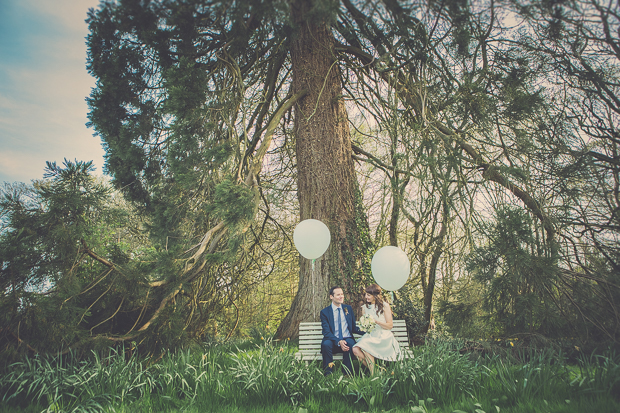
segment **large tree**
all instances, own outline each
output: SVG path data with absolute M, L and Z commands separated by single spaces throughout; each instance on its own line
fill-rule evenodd
M 343 98 L 341 72 L 335 47 L 336 43 L 329 22 L 334 17 L 333 12 L 318 11 L 311 0 L 291 1 L 292 22 L 295 29 L 291 43 L 292 88 L 295 93 L 305 89 L 309 92 L 295 106 L 295 129 L 298 193 L 301 219 L 313 218 L 322 220 L 328 224 L 331 234 L 331 249 L 314 263 L 301 259 L 301 272 L 298 292 L 290 311 L 279 329 L 279 336 L 297 336 L 299 321 L 318 319 L 318 313 L 327 299 L 327 293 L 331 285 L 340 285 L 350 294 L 354 294 L 364 278 L 359 275 L 369 246 L 364 241 L 364 232 L 368 238 L 353 162 L 348 117 Z
M 170 259 L 184 262 L 177 272 L 150 275 L 152 287 L 167 290 L 140 328 L 145 330 L 190 285 L 203 282 L 223 261 L 231 263 L 260 243 L 245 236 L 268 189 L 261 186 L 261 172 L 274 137 L 294 140 L 300 219 L 313 218 L 324 221 L 331 229 L 331 247 L 314 265 L 301 258 L 298 294 L 287 319 L 282 325 L 280 335 L 294 336 L 299 321 L 316 319 L 331 284 L 340 283 L 352 294 L 359 285 L 368 247 L 366 226 L 353 165 L 348 120 L 341 88 L 342 81 L 331 25 L 336 18 L 339 2 L 283 1 L 199 2 L 184 3 L 123 1 L 105 4 L 90 14 L 89 69 L 98 80 L 89 102 L 91 123 L 106 146 L 106 167 L 116 184 L 153 219 L 153 235 L 170 253 Z M 285 121 L 294 107 L 294 128 Z M 226 270 L 240 274 L 241 269 L 231 265 Z M 189 303 L 201 302 L 196 296 Z

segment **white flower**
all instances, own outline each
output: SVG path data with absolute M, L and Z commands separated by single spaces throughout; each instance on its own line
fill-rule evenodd
M 375 324 L 369 314 L 365 314 L 359 319 L 358 324 L 359 326 L 362 331 L 369 332 L 373 329 Z

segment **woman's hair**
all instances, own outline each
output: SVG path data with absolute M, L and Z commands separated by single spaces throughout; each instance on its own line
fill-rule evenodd
M 365 292 L 374 296 L 375 298 L 375 303 L 376 307 L 377 315 L 379 315 L 384 312 L 383 308 L 384 304 L 384 302 L 381 296 L 381 294 L 382 290 L 380 286 L 376 284 L 372 284 L 368 286 L 367 286 L 365 290 Z M 368 309 L 369 307 L 369 303 L 366 303 L 367 307 Z

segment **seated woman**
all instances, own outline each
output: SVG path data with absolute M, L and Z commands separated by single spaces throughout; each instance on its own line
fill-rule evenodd
M 381 287 L 376 284 L 372 284 L 365 289 L 365 297 L 366 305 L 363 305 L 364 315 L 368 314 L 374 322 L 374 327 L 369 331 L 354 345 L 353 350 L 354 355 L 370 370 L 372 375 L 374 372 L 375 358 L 390 361 L 402 360 L 403 356 L 398 342 L 391 331 L 393 324 L 393 318 L 391 309 L 388 303 L 381 298 Z

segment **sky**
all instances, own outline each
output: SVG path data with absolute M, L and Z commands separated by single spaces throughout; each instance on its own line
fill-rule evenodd
M 104 153 L 100 138 L 93 135 L 93 130 L 86 127 L 88 108 L 85 99 L 95 85 L 95 80 L 86 71 L 86 38 L 89 29 L 85 21 L 88 9 L 98 7 L 99 0 L 0 0 L 0 182 L 29 182 L 43 177 L 46 160 L 62 165 L 63 160 L 93 161 L 96 175 L 103 175 Z

